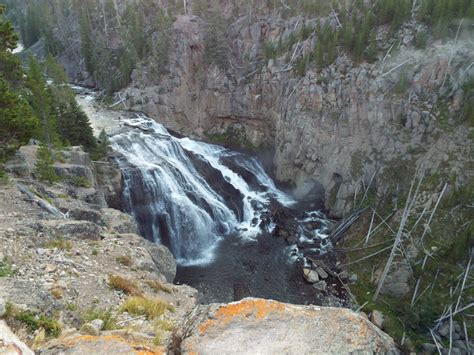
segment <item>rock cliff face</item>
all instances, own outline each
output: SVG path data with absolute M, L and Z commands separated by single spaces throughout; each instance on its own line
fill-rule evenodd
M 334 64 L 319 72 L 309 69 L 304 77 L 297 78 L 287 70 L 283 58 L 266 62 L 261 58 L 262 44 L 267 41 L 276 42 L 281 38 L 285 39 L 300 26 L 297 18 L 285 21 L 268 18 L 242 18 L 229 26 L 227 33 L 235 66 L 250 65 L 246 70 L 237 68 L 224 72 L 203 62 L 205 23 L 196 16 L 179 16 L 173 25 L 175 45 L 171 54 L 170 73 L 156 85 L 148 78 L 146 66 L 134 72 L 132 85 L 124 91 L 129 108 L 143 111 L 176 131 L 214 141 L 221 141 L 246 148 L 259 147 L 271 147 L 275 148 L 274 164 L 277 178 L 301 186 L 304 182 L 324 187 L 328 207 L 336 214 L 342 214 L 353 206 L 354 195 L 371 181 L 381 194 L 400 179 L 410 178 L 416 169 L 425 169 L 428 175 L 444 167 L 452 170 L 455 175 L 462 176 L 462 157 L 469 157 L 470 148 L 461 143 L 468 140 L 466 128 L 453 126 L 447 117 L 460 109 L 463 93 L 461 89 L 470 55 L 474 48 L 471 40 L 445 44 L 435 43 L 424 51 L 413 49 L 412 42 L 416 24 L 409 24 L 399 33 L 400 43 L 385 43 L 383 53 L 394 52 L 393 46 L 398 46 L 395 54 L 382 57 L 374 64 L 355 64 L 342 54 Z M 314 46 L 314 39 L 310 38 L 300 44 L 305 52 Z M 443 96 L 437 94 L 441 87 L 448 88 Z M 384 29 L 379 30 L 379 38 L 384 39 Z M 460 159 L 453 162 L 454 155 Z M 250 58 L 246 64 L 243 58 Z

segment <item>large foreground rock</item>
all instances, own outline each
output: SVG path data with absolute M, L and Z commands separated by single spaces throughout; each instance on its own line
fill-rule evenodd
M 5 322 L 6 321 L 0 320 L 0 354 L 11 355 L 34 355 L 34 352 L 26 345 L 21 341 L 18 338 L 11 330 Z
M 341 308 L 329 308 L 313 306 L 301 306 L 286 304 L 269 300 L 248 298 L 238 302 L 227 304 L 216 304 L 200 306 L 190 318 L 183 330 L 184 338 L 181 344 L 182 354 L 315 354 L 330 353 L 335 354 L 362 353 L 366 354 L 381 353 L 398 353 L 393 340 L 365 318 L 350 310 Z
M 87 335 L 81 336 L 73 336 L 61 338 L 51 343 L 38 351 L 38 354 L 43 355 L 50 355 L 63 354 L 74 355 L 97 354 L 109 355 L 122 354 L 138 355 L 141 354 L 165 354 L 164 350 L 160 347 L 146 345 L 139 342 L 114 335 L 93 336 Z

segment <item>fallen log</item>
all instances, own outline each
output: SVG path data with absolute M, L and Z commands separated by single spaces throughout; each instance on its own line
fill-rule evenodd
M 39 197 L 25 186 L 21 184 L 17 183 L 16 185 L 19 191 L 27 195 L 28 197 L 31 201 L 36 203 L 37 205 L 56 217 L 64 219 L 68 217 L 51 204 L 45 200 Z
M 348 218 L 347 218 L 342 221 L 337 227 L 336 229 L 332 231 L 328 237 L 331 241 L 332 242 L 336 244 L 337 243 L 344 237 L 344 235 L 347 231 L 352 225 L 352 224 L 358 220 L 360 216 L 366 209 L 366 208 L 353 212 Z

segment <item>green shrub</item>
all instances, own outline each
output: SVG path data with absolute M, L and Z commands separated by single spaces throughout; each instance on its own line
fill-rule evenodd
M 40 329 L 43 328 L 48 336 L 57 337 L 61 334 L 61 324 L 56 320 L 43 314 L 39 314 L 35 312 L 28 310 L 22 310 L 10 303 L 7 303 L 6 308 L 5 319 L 12 321 L 16 321 L 20 323 L 26 327 L 30 332 L 33 332 Z
M 86 178 L 82 176 L 72 176 L 68 178 L 68 182 L 72 185 L 76 187 L 82 187 L 87 188 L 91 187 L 91 185 L 90 181 Z
M 0 261 L 0 277 L 8 277 L 13 275 L 14 273 L 14 271 L 12 269 L 11 264 L 5 261 Z
M 51 249 L 56 249 L 69 251 L 71 250 L 73 246 L 71 241 L 64 238 L 65 237 L 60 236 L 50 241 L 45 244 L 45 247 Z
M 100 319 L 104 322 L 102 330 L 112 330 L 118 328 L 116 316 L 113 313 L 111 309 L 92 308 L 85 311 L 82 317 L 84 322 L 88 322 L 92 321 L 96 319 Z

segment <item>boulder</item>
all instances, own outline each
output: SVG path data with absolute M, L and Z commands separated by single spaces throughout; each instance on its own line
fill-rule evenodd
M 131 216 L 115 209 L 109 208 L 102 208 L 100 211 L 104 222 L 106 227 L 111 231 L 121 234 L 137 234 L 137 227 L 135 222 Z
M 98 336 L 100 333 L 100 329 L 97 328 L 97 327 L 90 323 L 86 323 L 81 326 L 80 331 L 83 334 L 87 335 Z
M 167 282 L 172 283 L 176 275 L 176 262 L 172 254 L 167 247 L 163 245 L 155 244 L 150 242 L 146 244 L 146 248 L 159 272 L 166 278 Z
M 380 294 L 386 295 L 397 298 L 403 297 L 407 295 L 410 291 L 410 287 L 408 283 L 412 275 L 411 270 L 407 267 L 401 267 L 391 274 L 388 275 L 381 289 Z M 378 283 L 378 279 L 382 273 L 382 269 L 377 272 L 376 283 Z
M 314 288 L 320 291 L 325 291 L 327 286 L 327 284 L 324 280 L 320 281 L 314 284 L 313 285 Z
M 321 267 L 317 267 L 316 270 L 316 271 L 321 278 L 325 279 L 329 276 L 327 272 Z
M 436 345 L 429 343 L 425 343 L 423 344 L 422 345 L 422 349 L 424 354 L 432 354 L 437 353 L 437 349 Z
M 94 176 L 92 171 L 89 166 L 75 164 L 61 163 L 55 163 L 54 168 L 57 175 L 61 176 L 64 180 L 69 181 L 74 181 L 74 179 L 81 178 L 90 186 L 92 186 L 94 182 Z
M 0 354 L 11 355 L 34 355 L 34 352 L 15 335 L 4 321 L 0 319 Z
M 54 235 L 62 236 L 79 239 L 100 240 L 100 235 L 101 231 L 99 226 L 94 223 L 87 221 L 80 221 L 65 219 L 61 220 L 49 220 L 41 222 L 41 226 L 45 231 L 50 233 Z
M 201 305 L 194 311 L 180 331 L 182 336 L 181 349 L 181 354 L 309 354 L 330 353 L 337 354 L 360 353 L 398 353 L 394 341 L 369 321 L 349 309 L 309 306 L 292 305 L 264 299 L 247 298 L 241 301 L 228 304 L 221 304 Z
M 31 177 L 34 173 L 36 168 L 35 166 L 37 157 L 38 145 L 29 145 L 20 147 L 13 157 L 5 166 L 5 170 L 17 176 L 24 177 Z
M 374 310 L 371 314 L 370 319 L 377 327 L 381 329 L 383 328 L 384 318 L 385 318 L 381 311 L 377 311 L 379 310 Z
M 102 219 L 102 215 L 99 210 L 93 208 L 93 206 L 81 201 L 77 200 L 72 200 L 59 198 L 54 200 L 55 206 L 62 212 L 66 214 L 67 213 L 69 218 L 76 220 L 80 220 L 89 221 L 102 226 L 104 223 Z
M 317 272 L 313 270 L 305 268 L 306 269 L 303 269 L 305 279 L 310 283 L 315 283 L 319 281 L 319 277 Z
M 125 243 L 129 243 L 132 245 L 138 245 L 144 248 L 143 253 L 139 253 L 133 257 L 133 264 L 136 268 L 153 272 L 160 274 L 165 278 L 167 282 L 172 283 L 176 275 L 176 262 L 172 254 L 166 246 L 159 244 L 155 244 L 136 234 L 127 233 L 116 235 Z

